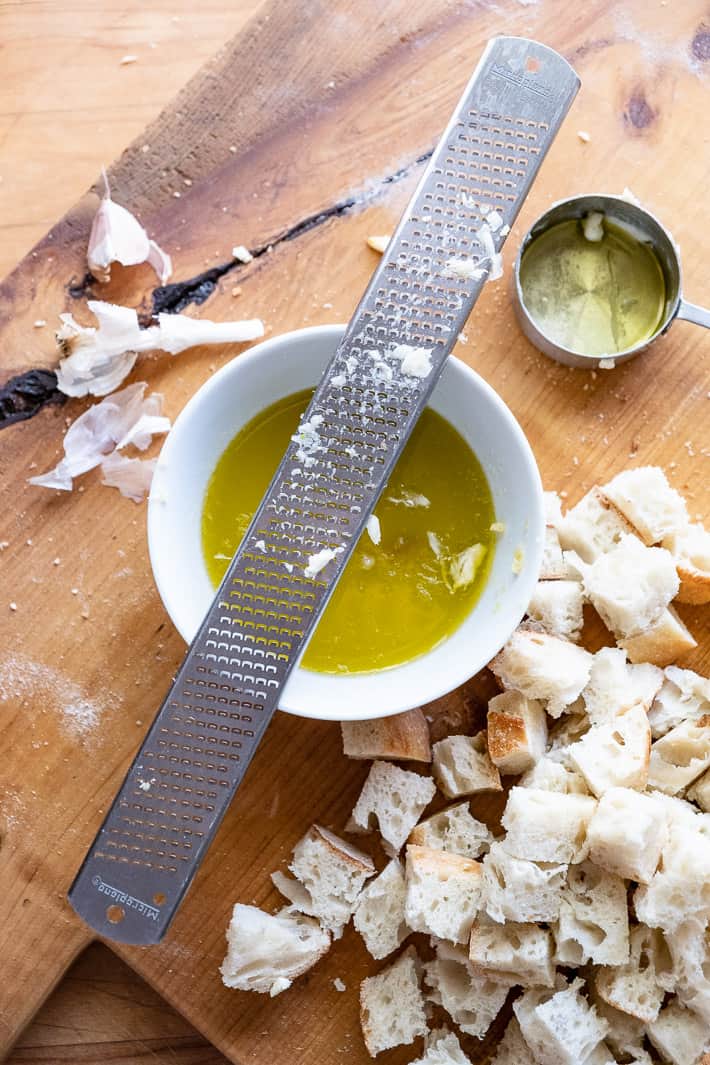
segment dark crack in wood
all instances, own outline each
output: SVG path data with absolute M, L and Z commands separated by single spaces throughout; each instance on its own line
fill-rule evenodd
M 326 209 L 308 216 L 272 238 L 267 242 L 250 250 L 253 260 L 257 259 L 284 243 L 297 239 L 306 233 L 356 208 L 365 206 L 380 195 L 383 189 L 406 178 L 418 167 L 429 160 L 434 152 L 432 148 L 396 171 L 383 177 L 373 188 L 360 195 L 352 196 L 337 202 Z M 249 265 L 233 259 L 209 269 L 185 281 L 176 282 L 154 288 L 152 296 L 152 313 L 179 313 L 192 304 L 198 305 L 204 303 L 215 290 L 219 281 L 224 277 Z
M 67 397 L 58 390 L 56 373 L 42 369 L 33 369 L 9 379 L 0 389 L 0 429 L 15 423 L 32 417 L 49 404 L 63 404 Z

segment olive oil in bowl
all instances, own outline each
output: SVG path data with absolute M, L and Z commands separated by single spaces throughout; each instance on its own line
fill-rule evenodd
M 581 355 L 600 356 L 620 354 L 650 340 L 663 322 L 666 308 L 666 288 L 663 269 L 651 245 L 635 236 L 632 229 L 599 214 L 591 214 L 582 219 L 569 219 L 553 225 L 532 239 L 522 256 L 520 267 L 520 281 L 524 306 L 540 331 L 553 343 Z
M 375 544 L 366 531 L 355 550 L 306 649 L 300 666 L 323 673 L 362 673 L 397 666 L 431 650 L 457 628 L 473 608 L 485 584 L 493 557 L 495 513 L 490 489 L 480 463 L 462 436 L 440 415 L 426 407 L 374 511 L 379 521 L 380 542 Z M 211 582 L 217 586 L 236 550 L 313 393 L 305 391 L 284 398 L 257 415 L 235 437 L 220 458 L 207 487 L 202 516 L 203 553 Z

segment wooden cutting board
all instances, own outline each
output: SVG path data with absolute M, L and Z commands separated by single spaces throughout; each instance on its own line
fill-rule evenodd
M 704 134 L 710 64 L 710 34 L 704 2 L 650 7 L 643 1 L 578 5 L 391 0 L 387 5 L 351 0 L 305 5 L 285 0 L 264 8 L 111 168 L 116 199 L 131 206 L 175 259 L 175 285 L 158 294 L 149 270 L 117 271 L 110 285 L 91 290 L 84 280 L 86 240 L 97 197 L 90 191 L 24 260 L 0 288 L 0 405 L 6 427 L 0 443 L 0 647 L 0 702 L 4 727 L 0 773 L 0 953 L 6 978 L 0 986 L 0 1047 L 6 1049 L 90 937 L 65 902 L 65 892 L 185 649 L 163 611 L 150 577 L 145 540 L 145 511 L 87 475 L 79 492 L 61 496 L 27 486 L 26 477 L 55 463 L 67 421 L 85 409 L 81 402 L 61 406 L 36 371 L 56 363 L 50 331 L 32 325 L 68 309 L 88 325 L 87 294 L 151 310 L 151 304 L 215 318 L 262 316 L 270 333 L 349 317 L 375 263 L 364 238 L 391 229 L 487 39 L 497 33 L 532 35 L 565 53 L 583 78 L 583 89 L 508 242 L 505 279 L 486 289 L 457 353 L 485 376 L 511 406 L 533 444 L 545 482 L 576 500 L 589 486 L 629 464 L 660 462 L 689 499 L 692 512 L 708 520 L 708 336 L 681 322 L 644 357 L 616 371 L 587 375 L 552 364 L 529 346 L 515 325 L 507 288 L 510 263 L 524 228 L 553 199 L 588 190 L 620 191 L 626 184 L 671 227 L 682 249 L 689 296 L 700 300 L 705 261 L 707 140 Z M 342 758 L 338 726 L 278 715 L 166 941 L 159 948 L 119 950 L 123 957 L 235 1062 L 366 1062 L 357 1027 L 357 982 L 375 968 L 351 931 L 288 994 L 273 1000 L 226 991 L 217 976 L 229 911 L 236 900 L 272 907 L 277 900 L 268 878 L 314 818 L 341 830 L 368 767 Z M 134 375 L 164 393 L 172 417 L 201 383 L 237 351 L 213 349 L 142 359 Z M 701 644 L 686 664 L 710 668 L 708 610 L 681 608 Z M 14 404 L 26 384 L 37 384 L 34 416 L 8 425 Z M 443 709 L 482 712 L 476 682 L 446 700 Z M 238 243 L 257 251 L 254 263 L 233 264 L 230 249 Z M 397 1064 L 414 1056 L 405 1048 L 380 1059 Z M 496 812 L 482 800 L 473 804 L 478 816 Z M 334 990 L 335 976 L 347 983 L 345 994 Z M 487 1058 L 468 1044 L 474 1061 Z

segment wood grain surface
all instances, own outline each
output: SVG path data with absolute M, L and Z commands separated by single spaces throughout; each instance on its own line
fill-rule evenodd
M 649 353 L 617 371 L 588 375 L 552 364 L 532 349 L 517 330 L 507 290 L 510 263 L 524 228 L 551 200 L 581 191 L 631 189 L 670 226 L 682 249 L 689 298 L 703 296 L 707 139 L 701 122 L 707 106 L 710 35 L 705 4 L 592 3 L 585 5 L 396 0 L 386 5 L 339 0 L 323 5 L 283 2 L 267 5 L 218 58 L 210 62 L 110 170 L 117 200 L 131 205 L 174 257 L 177 284 L 155 292 L 149 270 L 119 271 L 100 295 L 149 311 L 156 306 L 219 318 L 261 315 L 271 332 L 349 317 L 375 263 L 364 238 L 392 228 L 487 38 L 502 32 L 532 35 L 565 53 L 583 78 L 581 94 L 507 243 L 505 279 L 486 288 L 458 352 L 500 392 L 530 436 L 545 482 L 576 499 L 592 484 L 629 464 L 660 462 L 700 516 L 708 519 L 708 335 L 680 322 Z M 0 679 L 5 755 L 0 764 L 0 955 L 13 978 L 0 984 L 0 1045 L 9 1046 L 90 937 L 65 903 L 64 893 L 184 651 L 151 584 L 142 511 L 88 474 L 79 493 L 62 497 L 26 486 L 28 470 L 53 465 L 66 424 L 85 404 L 53 405 L 50 388 L 34 417 L 8 426 L 0 437 L 0 588 Z M 122 949 L 119 954 L 234 1062 L 267 1061 L 330 1065 L 346 1054 L 355 1064 L 367 1061 L 358 1033 L 356 984 L 373 966 L 351 929 L 317 968 L 276 1001 L 224 990 L 217 975 L 229 911 L 235 900 L 273 906 L 277 900 L 268 878 L 314 817 L 341 830 L 367 769 L 341 758 L 338 727 L 278 715 L 165 943 L 149 950 Z M 0 288 L 0 382 L 55 363 L 50 330 L 31 326 L 68 308 L 86 322 L 85 242 L 97 198 L 87 192 Z M 233 348 L 142 359 L 133 375 L 163 392 L 171 417 L 213 370 L 238 352 Z M 686 664 L 705 670 L 710 664 L 707 611 L 684 607 L 682 614 L 701 642 Z M 475 684 L 448 701 L 480 713 Z M 250 246 L 256 259 L 245 267 L 231 261 L 232 245 Z M 414 1056 L 405 1048 L 380 1059 L 392 1065 Z M 486 1046 L 467 1045 L 473 1061 L 486 1061 Z M 473 812 L 491 817 L 496 810 L 478 799 Z M 348 985 L 343 995 L 332 986 L 338 976 Z

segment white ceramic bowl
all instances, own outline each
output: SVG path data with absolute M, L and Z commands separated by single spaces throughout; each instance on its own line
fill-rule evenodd
M 294 714 L 321 719 L 352 720 L 385 716 L 419 706 L 449 692 L 482 668 L 498 651 L 524 614 L 539 573 L 544 529 L 542 487 L 533 454 L 515 418 L 491 387 L 461 361 L 450 358 L 429 404 L 449 420 L 471 446 L 481 462 L 492 491 L 497 519 L 505 523 L 505 533 L 499 537 L 489 579 L 474 609 L 455 632 L 433 650 L 401 666 L 366 674 L 346 675 L 319 674 L 295 667 L 282 694 L 279 708 Z M 183 409 L 164 444 L 153 480 L 148 509 L 148 541 L 153 574 L 166 610 L 186 643 L 192 640 L 214 596 L 201 550 L 201 514 L 207 482 L 221 454 L 238 431 L 261 410 L 281 398 L 316 384 L 343 334 L 345 326 L 335 325 L 303 329 L 272 338 L 234 359 L 205 383 Z M 516 550 L 523 551 L 523 568 L 518 576 L 512 570 Z

